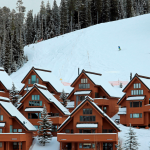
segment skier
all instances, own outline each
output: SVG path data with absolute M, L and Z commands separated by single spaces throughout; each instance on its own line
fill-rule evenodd
M 118 46 L 119 52 L 121 50 L 120 46 Z

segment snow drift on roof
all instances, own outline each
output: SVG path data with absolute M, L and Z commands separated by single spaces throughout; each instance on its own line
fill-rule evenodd
M 0 100 L 4 100 L 9 101 L 11 100 L 9 98 L 0 96 Z
M 23 125 L 24 123 L 24 125 L 27 129 L 32 131 L 36 131 L 36 128 L 22 115 L 14 105 L 10 102 L 4 102 L 0 101 L 0 103 L 5 110 L 13 117 L 16 117 Z
M 43 92 L 43 94 L 49 101 L 54 103 L 64 114 L 69 115 L 70 115 L 70 111 L 69 113 L 68 109 L 65 108 L 53 95 L 47 90 L 42 89 L 38 88 L 39 90 L 39 92 L 40 90 L 42 94 Z
M 43 111 L 43 108 L 26 108 L 25 111 L 28 112 L 35 111 L 39 112 Z
M 77 124 L 76 127 L 79 128 L 98 128 L 98 124 Z
M 0 71 L 0 80 L 6 88 L 6 89 L 10 90 L 12 88 L 12 84 L 13 82 L 9 75 L 4 71 Z M 16 85 L 14 86 L 18 89 Z
M 62 92 L 63 88 L 64 89 L 66 93 L 70 93 L 70 90 L 69 92 L 68 88 L 65 87 L 61 82 L 53 73 L 44 71 L 36 70 L 35 68 L 35 72 L 41 77 L 43 81 L 48 82 L 59 92 Z
M 144 100 L 145 98 L 145 96 L 136 96 L 132 97 L 128 97 L 126 100 L 130 101 L 131 100 Z
M 90 94 L 92 92 L 90 91 L 78 91 L 73 94 L 75 95 L 83 95 Z
M 66 108 L 74 108 L 74 101 L 70 101 L 72 102 L 67 102 L 67 104 Z
M 109 83 L 103 76 L 98 75 L 94 74 L 86 73 L 86 75 L 96 84 L 94 85 L 99 85 L 103 87 L 108 94 L 113 97 L 120 97 L 122 96 L 118 93 L 116 91 Z

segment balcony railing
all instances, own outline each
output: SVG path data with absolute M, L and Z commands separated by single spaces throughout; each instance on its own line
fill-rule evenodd
M 71 134 L 69 133 L 57 133 L 57 140 L 60 142 L 86 142 L 91 141 L 89 142 L 94 142 L 95 140 L 101 142 L 114 142 L 118 140 L 118 136 L 117 133 L 75 133 Z

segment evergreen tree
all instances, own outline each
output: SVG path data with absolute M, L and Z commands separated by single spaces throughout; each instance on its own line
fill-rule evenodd
M 119 17 L 117 16 L 119 16 L 118 11 L 118 0 L 110 0 L 110 20 L 113 21 L 118 20 Z
M 104 5 L 103 9 L 103 13 L 102 18 L 103 22 L 109 22 L 110 20 L 110 0 L 106 0 L 104 1 L 103 2 L 103 7 Z
M 124 146 L 125 144 L 124 149 L 125 150 L 138 150 L 139 143 L 137 142 L 137 138 L 136 134 L 133 130 L 130 124 L 129 133 L 128 131 L 126 138 L 127 136 L 127 141 L 126 139 Z
M 103 7 L 103 0 L 95 0 L 95 3 L 97 15 L 97 24 L 101 22 L 101 19 Z
M 60 94 L 60 98 L 63 102 L 63 106 L 66 107 L 67 105 L 67 96 L 63 88 L 61 95 Z
M 117 146 L 117 150 L 123 150 L 122 146 L 121 148 L 121 143 L 119 139 L 118 143 L 119 144 L 115 146 Z
M 126 11 L 127 15 L 127 19 L 128 18 L 132 17 L 132 4 L 131 0 L 127 0 Z
M 17 91 L 15 86 L 13 82 L 12 87 L 9 93 L 10 100 L 14 106 L 17 106 L 18 98 L 18 91 Z
M 68 23 L 68 19 L 67 16 L 68 18 L 68 13 L 67 8 L 68 10 L 67 5 L 67 1 L 65 0 L 61 0 L 60 9 L 60 33 L 63 34 L 65 33 L 67 28 Z
M 43 145 L 44 147 L 46 143 L 49 143 L 52 137 L 51 131 L 52 127 L 52 121 L 50 121 L 46 108 L 45 104 L 44 103 L 43 111 L 41 112 L 41 116 L 40 120 L 42 120 L 37 122 L 40 124 L 38 132 L 38 137 L 39 143 Z

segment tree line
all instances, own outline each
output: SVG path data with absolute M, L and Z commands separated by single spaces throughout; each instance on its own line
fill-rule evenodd
M 60 6 L 58 7 L 56 0 L 54 0 L 52 7 L 48 1 L 46 5 L 42 0 L 39 12 L 33 16 L 33 11 L 31 10 L 27 12 L 27 16 L 25 18 L 25 8 L 23 4 L 22 0 L 18 0 L 16 10 L 13 9 L 12 11 L 6 7 L 0 8 L 0 66 L 4 67 L 5 71 L 10 74 L 20 68 L 24 63 L 28 61 L 28 57 L 24 55 L 24 49 L 23 51 L 24 46 L 41 41 L 41 40 L 45 40 L 67 33 L 84 28 L 97 24 L 112 21 L 123 19 L 145 14 L 150 12 L 150 0 L 61 0 Z

